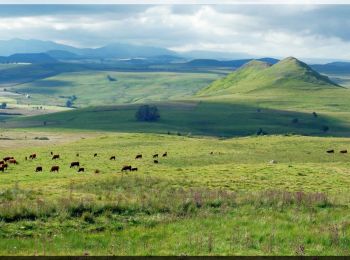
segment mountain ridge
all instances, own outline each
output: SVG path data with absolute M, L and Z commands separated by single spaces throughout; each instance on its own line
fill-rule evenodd
M 230 74 L 223 78 L 215 81 L 206 88 L 198 92 L 197 95 L 202 96 L 209 95 L 207 96 L 241 93 L 248 93 L 267 90 L 265 89 L 275 89 L 279 90 L 284 89 L 293 90 L 300 90 L 304 89 L 311 90 L 323 87 L 342 87 L 335 83 L 325 76 L 318 73 L 305 63 L 293 57 L 288 57 L 273 65 L 263 62 L 254 60 L 249 62 Z

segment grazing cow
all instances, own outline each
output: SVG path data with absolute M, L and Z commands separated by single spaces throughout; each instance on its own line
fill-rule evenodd
M 328 153 L 334 153 L 334 149 L 332 149 L 330 150 L 325 151 Z
M 347 153 L 347 150 L 342 150 L 339 152 L 343 154 Z
M 97 157 L 97 153 L 96 154 L 95 152 L 94 157 Z
M 111 160 L 116 160 L 116 157 L 115 156 L 111 156 L 110 159 Z
M 8 162 L 12 164 L 18 164 L 18 162 L 14 159 L 10 159 Z
M 35 154 L 31 154 L 29 157 L 29 159 L 35 159 L 37 155 Z
M 157 160 L 152 161 L 156 164 L 158 164 L 160 162 Z
M 70 167 L 71 168 L 76 166 L 79 167 L 80 165 L 80 163 L 78 162 L 71 162 Z
M 212 155 L 215 153 L 211 152 L 209 153 Z
M 59 172 L 59 166 L 52 166 L 50 172 Z
M 158 158 L 158 154 L 154 154 L 153 157 L 154 158 Z
M 132 168 L 131 167 L 131 171 L 138 171 L 138 168 L 136 167 Z
M 79 157 L 79 153 L 76 153 L 76 157 Z
M 51 150 L 50 154 L 53 155 L 53 152 Z
M 137 154 L 139 155 L 136 155 L 135 159 L 142 159 L 142 154 Z
M 42 166 L 37 166 L 35 172 L 42 172 L 43 170 Z
M 53 154 L 52 160 L 59 159 L 60 157 L 60 155 L 58 154 L 54 155 Z
M 10 160 L 10 159 L 14 159 L 14 157 L 11 157 L 7 156 L 9 157 L 5 157 L 2 159 L 6 162 Z
M 167 157 L 167 152 L 166 152 L 161 156 L 163 157 Z
M 78 172 L 84 172 L 85 170 L 83 167 L 81 168 L 80 169 L 79 167 Z
M 131 171 L 132 170 L 132 166 L 128 165 L 129 166 L 123 166 L 121 171 Z

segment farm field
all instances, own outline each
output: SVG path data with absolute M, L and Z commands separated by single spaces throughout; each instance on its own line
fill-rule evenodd
M 344 255 L 349 254 L 348 240 L 350 229 L 349 220 L 349 154 L 339 154 L 339 150 L 349 149 L 350 142 L 348 138 L 309 137 L 303 136 L 268 136 L 221 139 L 210 137 L 189 137 L 172 135 L 95 132 L 53 131 L 7 130 L 2 136 L 11 139 L 12 149 L 1 142 L 1 157 L 12 155 L 19 161 L 19 165 L 10 165 L 8 170 L 0 174 L 0 237 L 0 254 L 7 255 L 197 255 Z M 81 173 L 69 167 L 72 161 L 79 161 L 85 172 Z M 122 165 L 137 167 L 138 171 L 121 173 Z M 52 164 L 60 166 L 59 173 L 49 173 Z M 51 150 L 62 157 L 56 161 L 51 160 Z M 23 160 L 32 153 L 36 153 L 38 158 L 33 160 Z M 159 153 L 158 164 L 154 164 L 152 156 Z M 43 172 L 35 173 L 36 166 L 43 166 Z M 143 159 L 135 160 L 135 154 L 143 154 Z M 327 149 L 335 149 L 335 154 L 326 154 Z M 163 159 L 161 155 L 166 151 L 169 155 Z M 117 156 L 115 161 L 108 159 L 113 155 Z

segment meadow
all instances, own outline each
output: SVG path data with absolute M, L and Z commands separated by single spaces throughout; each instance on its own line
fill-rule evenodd
M 346 138 L 291 136 L 256 136 L 227 139 L 212 137 L 127 133 L 57 131 L 51 130 L 38 132 L 34 129 L 21 130 L 8 130 L 2 133 L 1 156 L 13 155 L 19 161 L 19 165 L 11 165 L 5 173 L 0 173 L 1 182 L 0 205 L 0 254 L 7 255 L 230 255 L 349 255 L 349 200 L 347 195 L 350 187 L 349 154 L 339 154 L 340 150 L 349 148 L 350 140 Z M 80 173 L 69 167 L 71 161 L 79 161 L 86 172 Z M 139 169 L 135 172 L 121 173 L 121 167 L 129 164 Z M 159 164 L 154 164 L 152 154 L 168 152 L 168 158 L 159 157 Z M 61 160 L 51 161 L 51 151 L 61 154 Z M 51 165 L 60 165 L 60 173 L 49 173 Z M 32 160 L 23 160 L 27 156 L 35 152 L 39 158 Z M 37 165 L 43 166 L 43 173 L 34 173 Z M 143 153 L 142 160 L 134 160 L 137 153 Z M 335 149 L 335 154 L 326 154 L 327 149 Z M 116 161 L 109 161 L 111 155 L 116 155 Z M 4 142 L 11 142 L 11 148 Z
M 153 101 L 181 99 L 193 95 L 200 89 L 219 77 L 219 73 L 189 73 L 167 72 L 133 72 L 99 71 L 86 71 L 62 73 L 54 76 L 36 80 L 32 82 L 22 84 L 11 87 L 10 90 L 32 95 L 30 100 L 19 100 L 23 104 L 28 104 L 45 105 L 49 104 L 54 105 L 65 106 L 67 99 L 73 95 L 77 97 L 73 105 L 79 107 L 132 103 L 145 103 Z

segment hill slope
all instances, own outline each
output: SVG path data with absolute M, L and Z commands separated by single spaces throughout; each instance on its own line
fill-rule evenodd
M 316 90 L 322 88 L 329 88 L 340 87 L 327 77 L 322 75 L 315 71 L 306 64 L 292 57 L 289 57 L 273 65 L 260 61 L 252 61 L 246 64 L 236 71 L 230 74 L 226 77 L 218 80 L 214 82 L 206 88 L 197 93 L 201 96 L 208 96 L 241 93 L 254 93 L 266 90 L 266 89 L 271 90 L 272 89 L 285 91 L 306 90 Z

